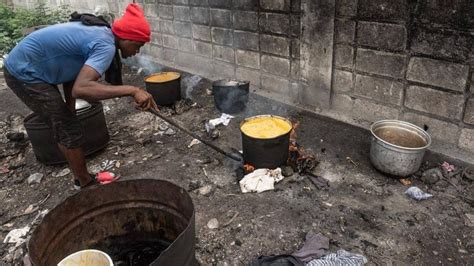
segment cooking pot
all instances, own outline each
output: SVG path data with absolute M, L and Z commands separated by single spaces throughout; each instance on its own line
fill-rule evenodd
M 426 150 L 431 144 L 431 136 L 425 131 L 417 126 L 407 122 L 396 120 L 382 120 L 374 123 L 371 127 L 372 138 L 370 152 L 370 159 L 375 168 L 382 172 L 392 175 L 406 177 L 416 172 L 420 167 Z
M 229 80 L 219 80 L 214 82 L 213 83 L 213 92 L 215 105 L 218 110 L 223 113 L 233 114 L 238 113 L 244 110 L 248 101 L 249 87 L 249 81 Z
M 177 101 L 181 100 L 181 75 L 177 72 L 158 72 L 160 73 L 155 73 L 148 76 L 144 79 L 146 85 L 146 89 L 153 97 L 155 101 L 158 105 L 167 106 L 174 104 Z
M 250 117 L 241 122 L 240 127 L 242 138 L 242 144 L 244 163 L 250 164 L 256 168 L 265 168 L 274 169 L 286 163 L 289 155 L 289 149 L 290 135 L 292 128 L 292 124 L 288 119 L 274 115 L 260 115 L 256 116 Z M 275 119 L 288 127 L 278 134 L 270 134 L 270 137 L 263 137 L 253 136 L 244 130 L 243 127 L 245 124 L 256 120 L 257 119 Z

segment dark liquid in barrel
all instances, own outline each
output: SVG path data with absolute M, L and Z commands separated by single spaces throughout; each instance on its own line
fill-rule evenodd
M 409 130 L 392 127 L 384 127 L 375 130 L 375 134 L 380 138 L 385 141 L 394 145 L 409 148 L 417 148 L 424 147 L 427 143 L 422 137 L 415 133 Z
M 119 240 L 117 239 L 113 242 L 109 240 L 105 242 L 97 244 L 94 248 L 102 251 L 108 254 L 112 258 L 114 265 L 119 266 L 139 266 L 148 265 L 157 259 L 160 255 L 171 243 L 171 242 L 165 240 L 149 241 L 125 241 L 122 239 Z

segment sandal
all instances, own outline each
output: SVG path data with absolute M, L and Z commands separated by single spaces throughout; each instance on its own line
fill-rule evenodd
M 111 183 L 117 180 L 121 176 L 115 176 L 115 174 L 110 172 L 107 172 L 103 171 L 105 172 L 100 172 L 95 175 L 91 174 L 91 181 L 87 184 L 83 186 L 82 187 L 78 179 L 74 179 L 74 188 L 75 190 L 79 190 L 96 184 L 100 184 L 103 185 Z

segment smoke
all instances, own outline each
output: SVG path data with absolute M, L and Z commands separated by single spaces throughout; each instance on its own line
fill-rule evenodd
M 188 75 L 183 77 L 182 78 L 181 82 L 182 90 L 182 95 L 184 95 L 186 99 L 192 99 L 192 93 L 193 91 L 202 79 L 203 78 L 197 75 Z
M 139 69 L 139 73 L 143 73 L 144 75 L 148 75 L 162 71 L 162 68 L 152 61 L 151 57 L 146 55 L 138 55 L 134 58 L 136 62 L 134 65 L 136 65 Z

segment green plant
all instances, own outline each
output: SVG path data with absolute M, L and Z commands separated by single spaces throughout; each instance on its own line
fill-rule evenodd
M 65 5 L 54 8 L 47 7 L 44 2 L 39 2 L 34 9 L 12 8 L 3 4 L 0 4 L 0 54 L 7 54 L 24 36 L 24 30 L 28 28 L 40 25 L 47 25 L 65 22 L 69 19 L 70 11 L 69 7 Z

